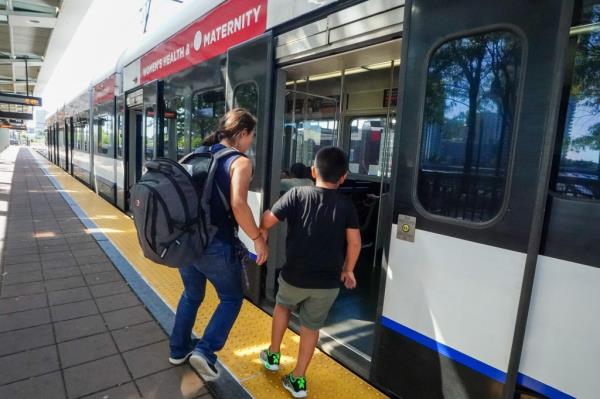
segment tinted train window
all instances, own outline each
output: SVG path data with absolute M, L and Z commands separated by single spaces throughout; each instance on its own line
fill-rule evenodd
M 164 156 L 169 157 L 169 147 L 168 140 L 170 135 L 175 138 L 176 144 L 177 158 L 182 157 L 185 153 L 185 129 L 186 121 L 185 96 L 174 96 L 168 99 L 165 99 L 164 126 Z
M 240 107 L 245 109 L 249 111 L 252 115 L 257 116 L 258 110 L 258 88 L 255 82 L 248 82 L 239 85 L 235 88 L 234 95 L 233 107 L 236 108 Z
M 193 150 L 201 145 L 203 138 L 217 129 L 219 120 L 225 114 L 226 105 L 224 92 L 221 88 L 196 94 L 193 99 L 192 111 L 191 148 Z
M 555 191 L 566 196 L 589 199 L 600 199 L 600 26 L 596 26 L 595 30 L 582 29 L 578 34 L 575 30 L 573 40 L 577 40 L 570 94 L 567 105 L 565 125 L 561 150 L 559 170 L 554 185 Z M 600 12 L 597 5 L 595 14 L 590 11 L 585 15 L 587 24 L 600 22 Z
M 123 158 L 124 136 L 124 104 L 121 98 L 117 100 L 116 128 L 116 132 L 117 158 L 121 159 Z
M 145 111 L 145 134 L 144 136 L 145 160 L 152 160 L 154 157 L 155 133 L 155 113 L 153 107 L 148 107 Z
M 233 108 L 243 108 L 247 110 L 256 117 L 258 117 L 258 86 L 253 82 L 249 82 L 238 85 L 234 90 L 233 103 Z M 252 144 L 251 148 L 247 152 L 246 154 L 253 162 L 255 159 L 257 140 L 255 139 Z
M 473 222 L 486 222 L 499 213 L 504 199 L 520 74 L 522 46 L 518 36 L 506 31 L 496 31 L 447 41 L 433 53 L 428 67 L 424 119 L 421 141 L 418 187 L 418 199 L 425 210 L 433 214 Z
M 352 119 L 350 123 L 349 167 L 349 172 L 359 174 L 377 176 L 381 175 L 380 163 L 381 151 L 383 151 L 382 140 L 385 138 L 387 119 L 385 115 L 380 117 L 361 117 Z
M 113 116 L 106 114 L 99 116 L 97 120 L 98 137 L 97 148 L 97 153 L 103 155 L 109 156 L 113 157 L 113 140 L 114 136 L 113 125 Z

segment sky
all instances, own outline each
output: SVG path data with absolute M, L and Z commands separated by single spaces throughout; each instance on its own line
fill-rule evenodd
M 79 26 L 70 43 L 65 49 L 62 56 L 42 94 L 45 109 L 50 115 L 61 105 L 69 101 L 86 89 L 91 81 L 96 79 L 109 72 L 115 66 L 118 59 L 125 49 L 141 39 L 143 32 L 143 10 L 146 0 L 94 0 Z M 151 32 L 160 26 L 161 22 L 172 17 L 184 6 L 180 3 L 172 0 L 152 0 L 150 14 L 147 27 L 147 32 Z

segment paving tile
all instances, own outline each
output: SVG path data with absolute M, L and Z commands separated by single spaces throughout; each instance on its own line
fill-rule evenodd
M 41 262 L 30 262 L 32 263 L 27 263 L 11 265 L 5 265 L 3 269 L 4 269 L 4 272 L 11 273 L 18 273 L 32 271 L 41 270 Z
M 115 267 L 112 263 L 108 262 L 101 262 L 103 263 L 98 263 L 81 265 L 80 268 L 81 272 L 85 275 L 88 274 L 99 273 L 103 272 L 114 271 Z
M 108 282 L 123 281 L 121 274 L 115 270 L 111 271 L 98 273 L 88 274 L 84 276 L 86 281 L 88 285 L 94 285 L 108 283 Z
M 33 271 L 15 272 L 4 272 L 6 273 L 1 280 L 6 285 L 25 283 L 33 282 L 42 280 L 42 274 L 40 270 L 31 270 Z
M 45 294 L 36 294 L 34 295 L 20 296 L 9 298 L 4 299 L 0 299 L 0 314 L 4 314 L 17 312 L 39 308 L 46 307 L 48 306 L 47 300 Z
M 61 245 L 45 246 L 40 246 L 39 249 L 40 256 L 43 257 L 48 254 L 55 253 L 63 253 L 67 251 L 70 251 L 70 247 L 66 244 L 59 244 Z
M 102 312 L 107 312 L 139 305 L 141 304 L 139 300 L 136 295 L 131 292 L 126 292 L 128 293 L 124 293 L 96 299 L 96 302 L 101 313 Z
M 61 373 L 57 371 L 52 373 L 32 378 L 6 385 L 0 386 L 0 398 L 21 399 L 41 398 L 40 394 L 43 393 L 43 399 L 64 399 L 65 395 Z
M 89 396 L 85 396 L 85 397 L 81 399 L 142 399 L 135 384 L 131 382 L 120 386 L 93 394 Z
M 74 257 L 67 256 L 63 253 L 56 253 L 44 254 L 46 255 L 50 255 L 53 257 L 46 260 L 42 258 L 42 265 L 44 269 L 59 268 L 67 267 L 72 266 L 76 266 L 78 265 Z
M 85 317 L 59 322 L 55 323 L 54 326 L 56 334 L 56 341 L 61 342 L 86 336 L 102 333 L 107 331 L 104 321 L 100 315 L 94 315 Z
M 75 258 L 80 266 L 90 264 L 107 262 L 110 259 L 104 254 L 100 255 L 98 255 L 79 257 Z
M 95 240 L 94 241 L 88 242 L 84 242 L 78 243 L 71 245 L 72 250 L 74 251 L 81 250 L 96 249 L 101 249 L 101 248 Z
M 36 245 L 36 240 L 32 237 L 29 238 L 24 240 L 14 240 L 10 239 L 10 241 L 7 236 L 6 239 L 6 244 L 5 248 L 9 249 L 12 248 L 23 248 L 25 247 L 29 248 L 37 246 Z
M 169 353 L 169 346 L 167 340 L 160 342 L 122 353 L 124 359 L 134 379 L 136 379 L 162 370 L 173 367 L 168 361 Z
M 104 252 L 101 248 L 97 246 L 96 248 L 85 248 L 87 249 L 73 248 L 71 251 L 72 255 L 76 258 L 83 258 L 87 257 L 89 258 L 97 256 L 105 256 Z
M 86 285 L 85 282 L 81 276 L 74 276 L 70 277 L 61 279 L 50 280 L 45 282 L 45 285 L 48 292 L 67 289 L 80 287 Z
M 46 280 L 76 276 L 80 276 L 81 272 L 78 266 L 71 266 L 69 267 L 45 269 L 44 268 L 43 275 Z
M 15 284 L 2 287 L 1 293 L 0 297 L 11 297 L 23 295 L 28 295 L 41 293 L 45 292 L 44 286 L 43 282 L 35 282 L 31 283 Z
M 37 246 L 32 246 L 34 247 L 27 247 L 13 248 L 5 250 L 4 253 L 5 256 L 13 256 L 26 255 L 37 254 L 38 250 Z
M 86 243 L 95 242 L 95 239 L 89 234 L 85 233 L 83 234 L 79 234 L 71 236 L 67 236 L 66 241 L 72 246 L 75 244 L 82 243 Z
M 14 353 L 39 347 L 50 345 L 55 343 L 54 338 L 53 329 L 51 324 L 45 324 L 29 328 L 6 332 L 0 334 L 0 356 Z
M 62 367 L 67 367 L 99 359 L 117 353 L 117 350 L 109 333 L 105 333 L 77 339 L 61 343 L 58 346 Z
M 125 351 L 162 341 L 168 338 L 162 328 L 154 321 L 149 322 L 117 330 L 112 331 L 112 334 L 120 351 Z
M 169 369 L 140 379 L 136 381 L 141 393 L 145 399 L 160 399 L 164 398 L 175 399 L 183 399 L 196 398 L 208 392 L 204 383 L 190 367 L 186 366 L 182 366 Z
M 151 316 L 143 306 L 133 307 L 112 312 L 104 313 L 103 316 L 107 326 L 111 330 L 117 329 L 153 320 Z
M 85 301 L 70 303 L 54 306 L 50 308 L 52 314 L 52 318 L 55 322 L 78 318 L 95 314 L 99 313 L 93 300 L 85 300 Z
M 68 246 L 68 244 L 67 240 L 61 237 L 55 237 L 57 238 L 45 239 L 38 239 L 38 247 L 41 248 L 46 248 L 58 246 Z
M 0 374 L 0 385 L 39 375 L 47 373 L 59 369 L 59 365 L 56 347 L 54 345 L 6 356 L 0 357 L 0 370 L 3 370 Z
M 67 392 L 69 398 L 74 398 L 89 394 L 110 388 L 126 382 L 130 381 L 129 373 L 119 355 L 109 357 L 63 370 Z
M 37 254 L 32 254 L 30 255 L 22 255 L 8 256 L 4 257 L 3 262 L 3 263 L 7 265 L 16 264 L 27 263 L 36 262 L 40 261 L 40 256 Z
M 21 312 L 8 314 L 0 316 L 0 332 L 10 331 L 13 330 L 30 327 L 38 325 L 50 323 L 50 314 L 47 308 L 41 308 Z
M 127 292 L 128 292 L 132 289 L 124 282 L 120 281 L 119 282 L 115 282 L 104 284 L 90 286 L 89 288 L 92 294 L 95 298 Z
M 48 294 L 48 301 L 51 306 L 74 302 L 82 301 L 87 299 L 91 299 L 91 293 L 87 287 L 79 287 L 75 288 L 50 292 Z

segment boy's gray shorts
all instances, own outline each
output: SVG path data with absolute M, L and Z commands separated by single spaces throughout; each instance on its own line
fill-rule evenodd
M 301 325 L 313 330 L 319 330 L 324 324 L 330 309 L 338 295 L 340 288 L 324 289 L 302 288 L 296 287 L 285 282 L 280 275 L 278 279 L 279 287 L 276 297 L 276 303 L 291 310 L 298 310 Z

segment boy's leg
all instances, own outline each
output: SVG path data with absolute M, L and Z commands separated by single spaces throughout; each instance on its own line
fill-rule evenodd
M 328 313 L 339 293 L 339 288 L 334 288 L 330 289 L 314 289 L 310 290 L 310 296 L 301 304 L 299 312 L 301 325 L 299 350 L 297 364 L 293 373 L 294 377 L 304 377 L 309 364 L 311 360 L 318 341 L 320 329 L 325 323 Z
M 280 348 L 283 337 L 288 325 L 290 314 L 290 310 L 287 308 L 279 304 L 278 303 L 275 307 L 273 315 L 272 323 L 271 344 L 269 348 L 269 352 L 274 353 L 280 352 Z
M 293 372 L 294 377 L 304 376 L 312 358 L 319 338 L 319 330 L 314 330 L 304 326 L 301 326 L 299 351 L 296 366 Z

